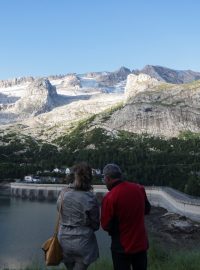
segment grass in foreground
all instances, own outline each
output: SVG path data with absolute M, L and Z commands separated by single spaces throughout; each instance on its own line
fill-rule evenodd
M 149 250 L 148 259 L 148 263 L 149 265 L 148 270 L 196 270 L 200 270 L 200 250 L 196 249 L 191 251 L 187 250 L 177 250 L 173 249 L 171 250 L 166 248 L 164 249 L 159 247 L 155 245 L 153 245 Z
M 200 270 L 200 250 L 184 251 L 183 250 L 179 251 L 174 249 L 173 250 L 169 250 L 162 248 L 155 244 L 151 244 L 151 248 L 149 249 L 148 258 L 148 270 Z M 87 270 L 113 270 L 111 259 L 101 258 L 91 265 Z M 5 268 L 2 270 L 59 270 L 66 270 L 63 264 L 58 267 L 42 267 L 36 264 L 19 269 L 11 269 Z

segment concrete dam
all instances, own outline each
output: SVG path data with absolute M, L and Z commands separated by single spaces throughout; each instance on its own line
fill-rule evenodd
M 157 206 L 162 207 L 166 209 L 170 212 L 174 212 L 187 217 L 195 221 L 200 222 L 200 197 L 196 198 L 185 194 L 174 189 L 167 187 L 158 187 L 152 186 L 154 187 L 145 187 L 146 192 L 149 200 L 153 206 Z M 66 185 L 56 184 L 41 184 L 11 183 L 11 196 L 18 197 L 24 199 L 35 200 L 44 201 L 42 200 L 54 201 L 57 199 L 60 192 Z M 108 192 L 105 185 L 93 185 L 94 190 L 93 190 L 96 195 L 98 202 L 101 203 L 103 196 Z

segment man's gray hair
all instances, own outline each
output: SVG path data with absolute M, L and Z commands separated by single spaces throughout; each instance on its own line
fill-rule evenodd
M 107 164 L 104 168 L 103 170 L 103 174 L 106 176 L 108 176 L 113 179 L 121 179 L 122 175 L 122 174 L 121 170 L 119 166 L 115 164 Z

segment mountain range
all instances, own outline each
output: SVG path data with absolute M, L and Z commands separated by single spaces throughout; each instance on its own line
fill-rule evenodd
M 159 66 L 146 65 L 142 70 L 131 70 L 125 67 L 113 72 L 91 72 L 83 74 L 75 74 L 57 75 L 39 78 L 29 77 L 16 78 L 11 80 L 4 80 L 0 81 L 0 128 L 4 130 L 20 130 L 20 132 L 43 139 L 51 140 L 67 132 L 81 120 L 96 114 L 93 125 L 100 126 L 110 131 L 124 130 L 136 133 L 146 133 L 157 136 L 171 137 L 176 136 L 185 131 L 200 132 L 200 80 L 200 72 L 188 70 L 175 70 Z

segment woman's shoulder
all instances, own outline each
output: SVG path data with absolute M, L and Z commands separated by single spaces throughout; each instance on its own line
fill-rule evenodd
M 85 193 L 85 197 L 89 200 L 87 201 L 96 202 L 97 200 L 95 193 L 92 191 L 86 191 Z
M 61 189 L 59 193 L 59 195 L 63 196 L 69 192 L 69 191 L 73 191 L 74 190 L 71 186 L 67 185 Z
M 64 187 L 63 187 L 61 191 L 64 192 L 70 191 L 74 190 L 74 188 L 73 184 L 68 184 Z

